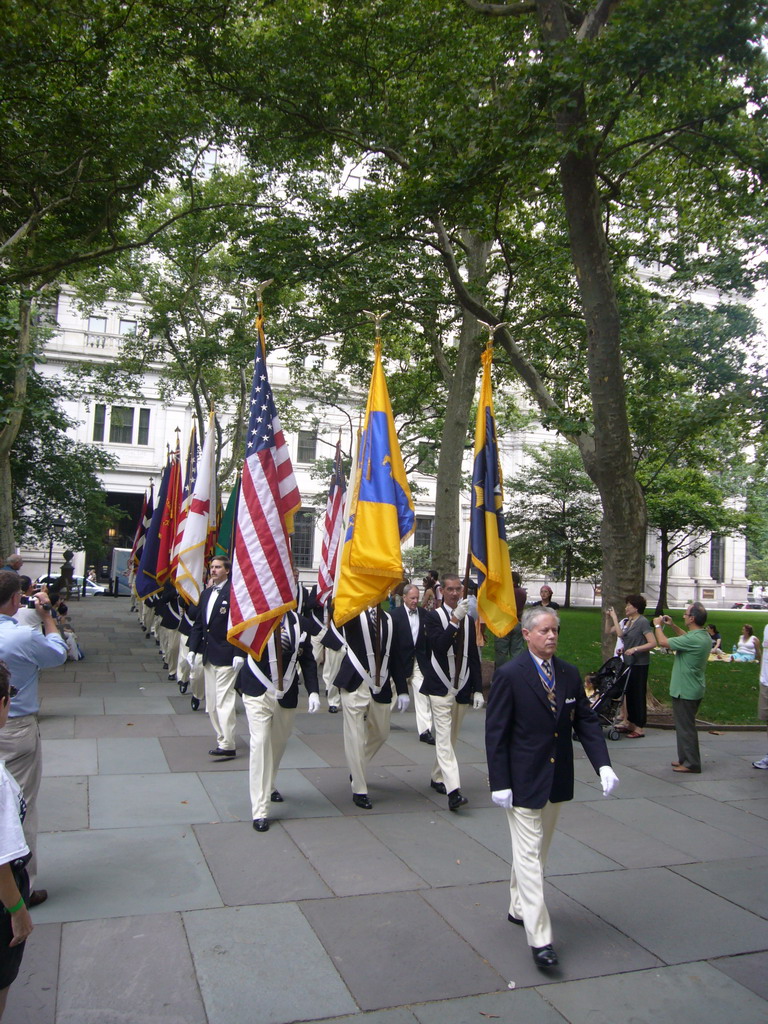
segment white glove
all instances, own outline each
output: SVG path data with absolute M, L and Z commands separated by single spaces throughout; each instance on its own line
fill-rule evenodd
M 319 695 L 315 693 L 310 693 L 308 696 L 308 710 L 309 714 L 318 712 L 320 708 L 320 702 Z
M 467 599 L 468 607 L 468 613 L 471 618 L 476 619 L 478 616 L 478 610 L 477 597 L 474 595 L 469 595 Z
M 232 667 L 237 669 L 238 673 L 245 663 L 245 657 L 235 656 L 232 662 Z
M 398 694 L 396 705 L 398 712 L 402 713 L 407 711 L 410 706 L 410 697 L 406 694 Z
M 469 600 L 465 598 L 460 600 L 452 613 L 452 617 L 460 622 L 464 619 L 468 612 Z
M 198 653 L 193 652 L 189 652 L 187 656 L 187 662 L 191 669 L 195 670 L 194 669 L 198 666 L 202 664 L 202 655 Z
M 478 710 L 483 708 L 485 703 L 483 695 L 481 691 L 476 691 L 473 695 L 473 709 Z
M 599 771 L 604 797 L 609 795 L 619 786 L 619 778 L 610 766 L 602 766 Z
M 513 805 L 513 796 L 511 788 L 498 791 L 492 791 L 491 796 L 492 802 L 496 805 L 503 808 L 511 808 Z

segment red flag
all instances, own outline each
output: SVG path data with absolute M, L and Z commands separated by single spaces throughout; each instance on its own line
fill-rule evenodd
M 184 528 L 192 500 L 197 471 L 197 456 L 196 427 L 193 426 L 190 439 L 186 462 L 186 467 L 176 527 L 175 537 L 171 560 L 171 576 L 177 577 L 179 558 L 184 532 Z
M 296 607 L 295 585 L 288 535 L 293 532 L 293 515 L 300 508 L 301 500 L 268 378 L 262 319 L 260 314 L 257 322 L 260 342 L 255 359 L 245 457 L 242 474 L 232 566 L 228 638 L 231 643 L 259 658 L 271 634 L 286 611 Z
M 338 563 L 338 552 L 341 535 L 346 486 L 341 457 L 341 440 L 336 447 L 333 472 L 330 483 L 327 501 L 320 563 L 318 569 L 317 600 L 323 605 L 332 592 Z
M 171 574 L 173 552 L 176 536 L 176 525 L 178 521 L 182 498 L 180 452 L 178 446 L 172 458 L 169 479 L 167 496 L 160 525 L 158 539 L 158 552 L 155 573 L 155 578 L 158 584 L 163 585 Z

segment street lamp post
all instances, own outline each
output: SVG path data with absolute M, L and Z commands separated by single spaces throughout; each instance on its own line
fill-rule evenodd
M 52 566 L 52 558 L 54 539 L 52 532 L 49 542 L 48 562 L 47 575 L 50 578 Z M 55 528 L 60 529 L 66 527 L 67 521 L 59 516 L 53 519 L 51 525 L 52 529 Z

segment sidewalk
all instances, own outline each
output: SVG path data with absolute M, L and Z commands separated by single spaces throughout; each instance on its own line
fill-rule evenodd
M 3 1024 L 284 1024 L 322 1020 L 358 1024 L 478 1024 L 491 1019 L 522 1024 L 678 1024 L 759 1024 L 768 1018 L 768 772 L 754 771 L 750 761 L 765 754 L 765 736 L 753 732 L 701 733 L 704 769 L 700 776 L 676 776 L 669 766 L 676 752 L 674 733 L 651 729 L 642 744 L 626 739 L 608 745 L 621 783 L 619 799 L 603 799 L 590 764 L 579 754 L 575 800 L 563 810 L 548 864 L 548 899 L 561 966 L 546 975 L 534 967 L 522 930 L 506 922 L 510 850 L 504 814 L 489 803 L 483 751 L 484 712 L 467 712 L 458 751 L 468 808 L 454 815 L 428 785 L 433 749 L 418 741 L 413 714 L 393 715 L 392 735 L 370 771 L 371 812 L 353 806 L 343 754 L 341 715 L 299 713 L 277 783 L 286 801 L 274 807 L 271 831 L 258 835 L 251 827 L 247 777 L 247 727 L 239 714 L 240 757 L 223 764 L 210 759 L 211 726 L 166 677 L 154 642 L 145 639 L 126 599 L 90 598 L 73 605 L 73 616 L 87 659 L 44 674 L 41 722 L 45 763 L 40 812 L 39 886 L 49 889 L 49 901 L 33 911 L 34 928 Z

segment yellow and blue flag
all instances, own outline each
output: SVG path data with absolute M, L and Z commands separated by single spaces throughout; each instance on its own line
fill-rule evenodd
M 489 344 L 482 356 L 483 372 L 478 409 L 475 438 L 470 527 L 470 542 L 471 560 L 479 574 L 477 599 L 480 616 L 496 636 L 505 636 L 517 623 L 516 607 L 503 512 L 503 494 L 493 404 L 491 378 L 492 348 Z
M 363 432 L 358 450 L 348 522 L 341 558 L 341 568 L 334 600 L 334 622 L 342 626 L 367 608 L 378 604 L 403 578 L 401 543 L 413 532 L 415 520 L 414 506 L 406 477 L 381 360 L 381 344 L 376 342 L 375 359 L 368 397 Z

